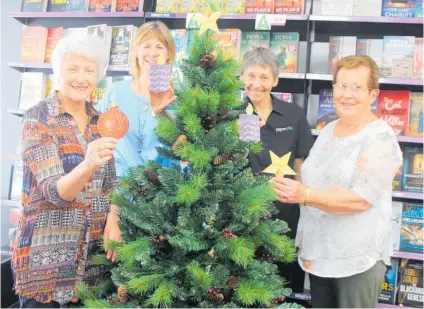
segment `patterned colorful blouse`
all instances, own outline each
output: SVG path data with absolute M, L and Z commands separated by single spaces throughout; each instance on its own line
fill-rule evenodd
M 88 261 L 93 253 L 99 248 L 99 241 L 103 232 L 110 202 L 108 196 L 115 183 L 115 173 L 114 160 L 111 160 L 94 173 L 83 189 L 73 201 L 63 200 L 58 194 L 57 183 L 60 178 L 73 170 L 84 158 L 88 144 L 100 137 L 97 128 L 98 112 L 87 102 L 86 111 L 90 118 L 84 134 L 81 133 L 73 117 L 65 111 L 57 97 L 49 97 L 26 112 L 22 124 L 22 154 L 24 169 L 23 190 L 22 194 L 23 214 L 18 225 L 13 251 L 13 265 L 15 272 L 15 285 L 16 293 L 43 303 L 55 301 L 61 304 L 69 303 L 73 299 L 76 284 L 82 282 L 93 284 L 104 280 L 103 266 L 88 266 Z

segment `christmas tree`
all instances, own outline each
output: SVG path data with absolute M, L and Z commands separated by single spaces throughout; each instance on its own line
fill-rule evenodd
M 243 110 L 243 103 L 240 99 L 242 84 L 236 74 L 239 68 L 235 60 L 226 58 L 214 39 L 212 30 L 208 30 L 195 38 L 187 59 L 181 67 L 188 84 L 177 93 L 178 101 L 172 105 L 176 118 L 159 117 L 156 133 L 165 146 L 160 150 L 161 154 L 187 163 L 186 167 L 176 163 L 172 168 L 164 168 L 153 162 L 129 170 L 128 176 L 124 178 L 110 200 L 121 208 L 120 224 L 124 243 L 109 243 L 108 247 L 117 249 L 117 263 L 108 262 L 103 255 L 95 258 L 91 263 L 109 263 L 111 270 L 111 279 L 117 288 L 99 297 L 94 289 L 81 285 L 78 290 L 78 295 L 86 307 L 228 307 L 252 307 L 293 306 L 286 303 L 280 304 L 291 291 L 285 287 L 285 280 L 278 275 L 276 261 L 291 262 L 296 257 L 293 243 L 285 234 L 289 229 L 284 221 L 271 219 L 277 211 L 272 203 L 276 198 L 269 180 L 271 176 L 253 175 L 243 154 L 262 151 L 260 142 L 240 142 L 237 121 Z

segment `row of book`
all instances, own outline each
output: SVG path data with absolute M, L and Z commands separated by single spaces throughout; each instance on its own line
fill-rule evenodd
M 424 297 L 423 286 L 423 262 L 416 260 L 392 258 L 391 261 L 391 266 L 387 269 L 382 286 L 378 302 L 381 303 L 408 307 L 423 308 L 423 301 Z
M 22 0 L 22 11 L 27 12 L 129 12 L 139 12 L 143 11 L 144 0 Z
M 397 136 L 411 136 L 424 137 L 424 100 L 422 92 L 411 92 L 408 90 L 381 90 L 379 95 L 373 103 L 371 108 L 377 116 L 386 121 L 394 130 Z M 330 122 L 338 118 L 336 114 L 336 108 L 333 99 L 333 89 L 324 89 L 319 91 L 319 95 L 318 112 L 316 128 L 318 131 L 325 127 Z
M 367 55 L 374 59 L 378 66 L 382 77 L 401 78 L 410 78 L 423 79 L 423 38 L 411 36 L 384 36 L 383 39 L 376 39 L 358 38 L 354 36 L 330 36 L 329 41 L 329 73 L 334 72 L 338 61 L 343 57 L 356 54 L 361 55 Z

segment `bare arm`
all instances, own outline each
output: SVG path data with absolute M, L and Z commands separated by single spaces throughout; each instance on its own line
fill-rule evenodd
M 294 169 L 296 173 L 295 180 L 299 181 L 299 182 L 301 181 L 300 174 L 300 170 L 302 163 L 303 165 L 304 159 L 305 158 L 298 158 L 294 160 Z

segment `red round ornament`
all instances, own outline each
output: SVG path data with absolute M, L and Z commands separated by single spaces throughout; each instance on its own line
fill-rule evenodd
M 111 104 L 109 110 L 101 114 L 98 120 L 97 125 L 99 133 L 103 137 L 111 137 L 119 139 L 125 136 L 128 130 L 129 126 L 129 121 L 126 115 L 121 111 L 119 109 L 117 104 Z

